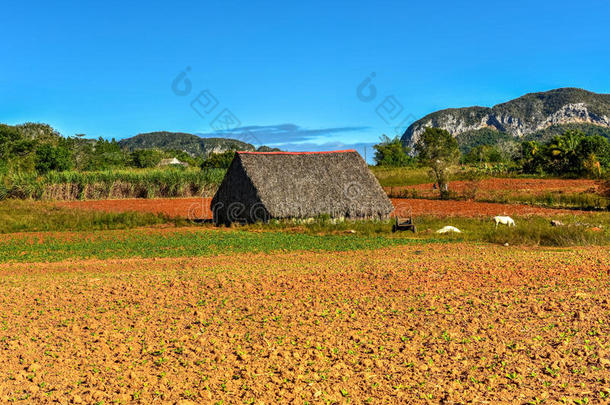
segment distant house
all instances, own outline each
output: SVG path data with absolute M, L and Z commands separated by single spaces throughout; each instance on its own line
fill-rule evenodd
M 159 164 L 159 166 L 179 166 L 188 167 L 188 164 L 177 159 L 178 158 L 174 158 L 168 159 L 170 158 L 166 159 L 162 159 Z
M 215 224 L 229 224 L 233 222 L 244 222 L 249 223 L 271 219 L 306 218 L 328 215 L 332 218 L 367 219 L 387 219 L 393 208 L 392 204 L 362 158 L 355 150 L 328 152 L 237 152 L 216 194 L 212 200 L 212 207 Z

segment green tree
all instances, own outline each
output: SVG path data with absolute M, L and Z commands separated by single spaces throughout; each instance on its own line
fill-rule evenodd
M 0 124 L 0 171 L 5 173 L 9 171 L 24 171 L 26 172 L 34 170 L 34 153 L 38 141 L 24 137 L 18 127 Z
M 560 136 L 556 136 L 547 147 L 548 158 L 548 167 L 547 171 L 557 174 L 575 173 L 580 171 L 581 163 L 576 150 L 581 139 L 585 136 L 582 132 L 570 130 Z
M 497 163 L 505 161 L 505 159 L 502 153 L 497 146 L 484 145 L 480 145 L 473 148 L 462 158 L 465 163 Z
M 21 139 L 20 133 L 18 131 L 15 127 L 9 126 L 4 124 L 0 124 L 0 168 L 3 172 L 8 170 L 9 163 L 14 157 L 14 150 L 15 146 Z
M 127 166 L 129 160 L 128 153 L 122 150 L 118 143 L 114 139 L 108 141 L 100 137 L 92 146 L 89 158 L 84 168 L 86 170 L 90 170 L 94 171 L 99 170 L 107 170 L 113 168 L 121 168 Z
M 52 171 L 64 171 L 72 168 L 72 155 L 70 150 L 63 145 L 54 146 L 50 144 L 42 144 L 36 149 L 35 162 L 35 170 L 42 174 Z
M 142 168 L 150 168 L 155 167 L 159 164 L 163 157 L 163 152 L 153 149 L 139 149 L 141 150 L 136 150 L 131 153 L 131 159 L 132 163 L 135 167 Z
M 398 137 L 390 138 L 384 134 L 381 137 L 381 142 L 374 146 L 375 152 L 374 159 L 377 166 L 399 167 L 413 165 L 413 159 L 409 154 L 410 148 L 406 147 Z
M 581 131 L 569 130 L 562 135 L 554 137 L 552 141 L 547 146 L 546 151 L 548 159 L 547 162 L 547 171 L 557 174 L 561 174 L 574 173 L 580 171 L 581 163 L 577 152 L 577 148 L 580 142 L 585 136 Z
M 428 127 L 420 136 L 415 146 L 418 161 L 431 169 L 431 174 L 440 191 L 440 196 L 443 200 L 449 197 L 448 184 L 449 170 L 451 166 L 457 164 L 460 158 L 460 153 L 457 141 L 448 131 L 438 128 L 432 128 Z
M 78 170 L 85 170 L 88 168 L 93 157 L 93 148 L 97 141 L 95 140 L 84 138 L 85 134 L 77 134 L 73 136 L 65 138 L 65 145 L 72 151 L 73 165 L 73 169 Z
M 203 163 L 201 167 L 204 169 L 211 168 L 225 168 L 225 169 L 229 167 L 234 157 L 236 152 L 234 150 L 230 150 L 222 153 L 211 153 Z
M 521 156 L 520 163 L 523 172 L 532 174 L 537 173 L 543 173 L 546 160 L 545 147 L 538 142 L 534 141 L 526 141 L 521 144 Z
M 581 139 L 576 149 L 576 154 L 579 160 L 584 161 L 592 158 L 600 163 L 601 167 L 606 169 L 610 168 L 610 143 L 607 138 L 597 135 L 590 135 L 592 136 L 587 136 Z

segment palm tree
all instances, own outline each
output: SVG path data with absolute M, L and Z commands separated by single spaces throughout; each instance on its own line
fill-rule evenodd
M 578 131 L 569 130 L 560 136 L 556 136 L 549 146 L 549 151 L 551 159 L 554 163 L 555 169 L 558 173 L 565 173 L 577 167 L 578 163 L 578 158 L 577 149 L 581 139 L 584 137 L 584 134 Z

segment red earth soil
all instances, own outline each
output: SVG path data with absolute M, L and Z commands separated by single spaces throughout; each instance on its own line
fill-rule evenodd
M 610 392 L 610 252 L 604 246 L 563 249 L 509 247 L 461 243 L 431 244 L 394 247 L 372 251 L 235 254 L 211 257 L 110 260 L 73 260 L 57 263 L 0 263 L 0 403 L 115 404 L 398 404 L 443 403 L 509 404 L 606 403 Z
M 512 215 L 516 216 L 531 215 L 541 215 L 546 216 L 569 213 L 583 213 L 575 210 L 564 210 L 534 207 L 526 205 L 489 203 L 468 201 L 447 201 L 420 199 L 391 199 L 395 209 L 395 214 L 402 216 L 407 216 L 410 210 L 414 216 L 423 215 L 474 217 L 501 215 Z M 210 207 L 211 198 L 176 198 L 174 199 L 129 199 L 61 202 L 56 205 L 73 208 L 96 210 L 107 212 L 124 212 L 131 211 L 161 213 L 174 218 L 209 219 L 213 216 Z
M 130 211 L 145 212 L 163 214 L 173 218 L 212 218 L 210 207 L 211 198 L 197 198 L 169 198 L 147 199 L 130 199 L 108 200 L 73 201 L 56 203 L 59 206 L 73 208 L 94 210 L 108 212 L 126 212 Z
M 469 181 L 452 181 L 449 185 L 450 190 L 459 194 L 472 190 L 473 185 L 477 187 L 477 191 L 480 195 L 505 194 L 522 194 L 537 195 L 550 192 L 559 193 L 571 193 L 596 192 L 597 188 L 595 180 L 579 179 L 526 179 L 504 178 L 493 178 L 482 180 L 476 184 Z M 422 196 L 436 196 L 439 192 L 433 189 L 433 183 L 427 183 L 409 186 L 389 187 L 383 187 L 388 194 L 396 195 L 407 190 L 415 190 Z

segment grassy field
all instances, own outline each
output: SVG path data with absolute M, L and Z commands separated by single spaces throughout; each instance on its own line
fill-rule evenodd
M 0 241 L 0 262 L 54 262 L 63 260 L 145 258 L 208 257 L 222 254 L 287 252 L 296 251 L 326 252 L 372 250 L 400 245 L 419 245 L 462 242 L 503 244 L 527 246 L 567 246 L 610 245 L 610 214 L 601 214 L 556 216 L 565 226 L 552 227 L 547 217 L 515 217 L 517 226 L 513 228 L 501 227 L 496 229 L 490 219 L 476 218 L 422 216 L 417 218 L 418 233 L 404 232 L 392 233 L 392 221 L 346 222 L 335 223 L 324 218 L 308 223 L 289 221 L 274 221 L 270 223 L 235 227 L 230 229 L 204 225 L 194 226 L 186 221 L 165 218 L 159 215 L 134 213 L 114 214 L 58 209 L 43 203 L 5 202 L 0 211 L 4 218 L 4 230 L 19 233 L 6 233 Z M 457 226 L 463 232 L 442 235 L 434 232 L 446 225 Z
M 155 254 L 181 256 L 214 254 L 221 251 L 250 252 L 301 248 L 326 250 L 371 249 L 403 243 L 434 241 L 466 241 L 550 246 L 603 245 L 610 243 L 610 213 L 558 214 L 552 217 L 564 223 L 560 228 L 551 226 L 549 217 L 531 215 L 514 217 L 517 224 L 516 228 L 495 227 L 490 218 L 446 217 L 423 215 L 415 217 L 418 233 L 403 232 L 395 234 L 391 233 L 393 221 L 351 221 L 335 222 L 327 218 L 319 218 L 313 221 L 272 221 L 268 224 L 237 226 L 229 231 L 209 225 L 198 225 L 181 218 L 171 218 L 161 214 L 133 212 L 117 213 L 61 208 L 49 203 L 33 201 L 9 200 L 0 202 L 0 233 L 7 234 L 18 232 L 25 234 L 18 237 L 7 235 L 0 243 L 3 260 L 14 260 L 19 254 L 28 255 L 29 260 L 60 260 L 71 257 L 150 257 Z M 446 225 L 455 226 L 464 232 L 459 234 L 438 235 L 434 232 Z M 96 232 L 104 230 L 125 230 L 143 228 L 132 232 Z M 41 234 L 34 237 L 26 233 Z M 64 232 L 58 236 L 52 232 Z M 71 237 L 71 232 L 79 237 Z
M 431 181 L 429 174 L 429 170 L 426 168 L 392 168 L 371 166 L 371 170 L 383 187 L 404 186 L 427 183 Z
M 610 238 L 607 231 L 591 231 L 579 226 L 567 226 L 561 231 L 535 219 L 519 219 L 520 226 L 514 229 L 503 228 L 495 229 L 489 223 L 471 219 L 457 219 L 441 222 L 433 218 L 422 220 L 418 225 L 424 231 L 414 235 L 409 233 L 390 234 L 390 224 L 370 224 L 371 231 L 378 236 L 366 236 L 365 225 L 356 226 L 356 234 L 345 234 L 341 227 L 314 225 L 299 227 L 285 225 L 277 226 L 275 230 L 256 231 L 255 226 L 243 229 L 221 230 L 203 227 L 189 228 L 139 228 L 128 230 L 34 233 L 26 233 L 7 235 L 0 242 L 0 262 L 52 262 L 65 260 L 100 259 L 188 257 L 207 257 L 222 254 L 245 253 L 265 253 L 299 251 L 324 252 L 372 250 L 399 245 L 420 245 L 469 241 L 473 243 L 489 242 L 499 244 L 534 246 L 547 246 L 608 245 Z M 458 226 L 464 233 L 440 235 L 432 231 L 448 223 Z
M 20 232 L 67 231 L 101 230 L 110 229 L 127 229 L 138 227 L 158 225 L 171 223 L 177 225 L 182 224 L 186 222 L 156 214 L 134 212 L 118 213 L 109 213 L 94 211 L 76 210 L 58 207 L 52 204 L 36 201 L 6 200 L 0 202 L 0 234 Z
M 357 235 L 371 236 L 372 235 L 390 238 L 430 240 L 485 242 L 516 245 L 568 246 L 587 245 L 603 245 L 610 244 L 610 214 L 602 213 L 578 215 L 561 214 L 552 217 L 565 225 L 556 228 L 550 224 L 549 218 L 536 216 L 514 216 L 517 226 L 509 228 L 504 226 L 496 228 L 490 218 L 440 217 L 429 215 L 415 217 L 415 223 L 418 229 L 416 235 L 409 232 L 391 233 L 393 221 L 353 222 L 349 221 L 334 223 L 328 220 L 318 220 L 311 223 L 275 222 L 265 225 L 249 225 L 243 230 L 282 230 L 290 232 L 301 232 L 314 235 L 331 234 L 339 234 L 352 231 Z M 451 225 L 460 229 L 462 233 L 437 234 L 436 231 L 447 225 Z
M 0 242 L 0 262 L 49 262 L 74 259 L 148 258 L 212 256 L 221 254 L 242 253 L 262 253 L 296 251 L 339 251 L 375 249 L 402 244 L 439 242 L 438 238 L 428 238 L 424 241 L 414 238 L 398 237 L 339 235 L 333 234 L 317 235 L 295 232 L 250 232 L 243 230 L 225 230 L 194 228 L 172 228 L 163 229 L 139 228 L 126 231 L 122 230 L 87 232 L 28 233 L 7 235 Z
M 524 193 L 518 192 L 505 195 L 497 195 L 492 198 L 483 197 L 476 199 L 479 201 L 516 204 L 526 204 L 536 206 L 554 208 L 568 208 L 586 210 L 593 210 L 606 211 L 610 210 L 610 198 L 604 197 L 595 193 L 546 192 L 541 194 L 535 195 Z
M 0 175 L 0 200 L 7 198 L 61 200 L 88 199 L 123 198 L 185 197 L 206 194 L 213 194 L 225 175 L 225 169 L 211 169 L 201 170 L 197 168 L 182 169 L 163 168 L 165 169 L 133 169 L 91 172 L 80 172 L 70 171 L 57 173 L 53 172 L 41 176 L 34 173 L 22 174 L 17 173 Z M 371 167 L 373 171 L 383 186 L 399 186 L 426 183 L 430 181 L 427 168 L 387 168 Z

